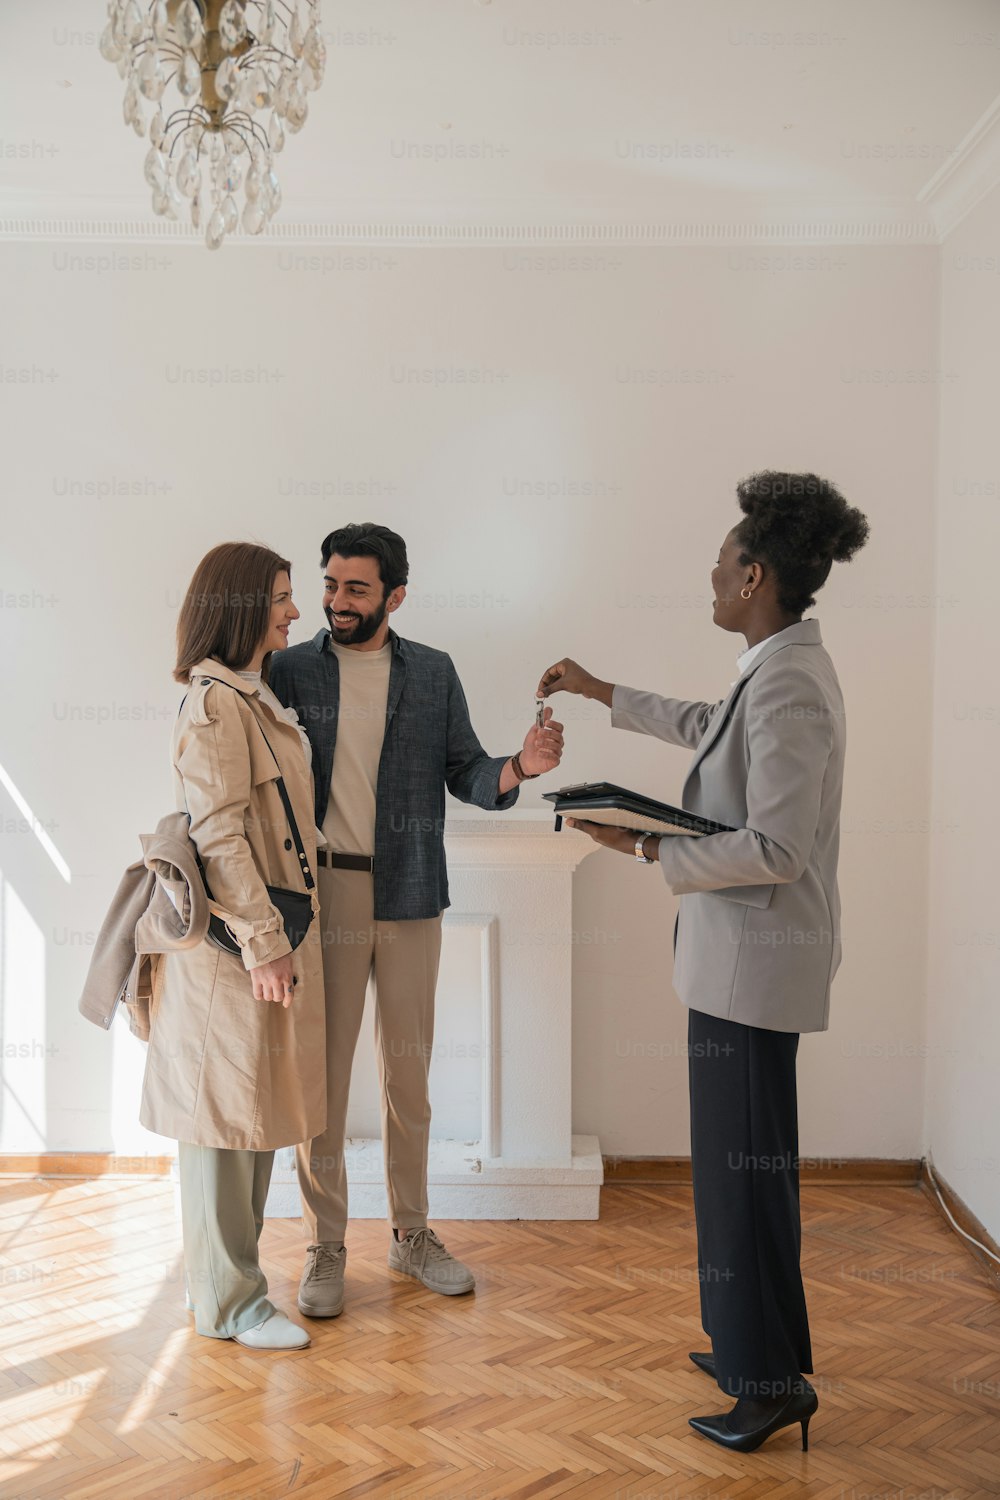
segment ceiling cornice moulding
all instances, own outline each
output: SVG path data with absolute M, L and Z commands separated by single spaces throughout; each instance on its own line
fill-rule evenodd
M 917 201 L 928 209 L 934 219 L 940 241 L 944 241 L 985 196 L 1000 184 L 1000 96 L 998 96 L 973 126 L 948 159 L 918 192 Z
M 748 245 L 764 246 L 931 245 L 939 242 L 938 230 L 930 218 L 883 220 L 860 213 L 857 217 L 805 221 L 779 220 L 593 223 L 571 222 L 558 224 L 504 223 L 464 224 L 431 221 L 387 223 L 276 219 L 259 239 L 237 238 L 226 249 L 241 246 L 257 249 L 287 245 L 405 247 L 409 246 L 524 247 L 568 247 L 717 246 Z M 102 243 L 199 245 L 203 236 L 188 227 L 161 219 L 92 213 L 50 216 L 0 211 L 0 240 L 30 242 L 68 242 L 97 241 Z

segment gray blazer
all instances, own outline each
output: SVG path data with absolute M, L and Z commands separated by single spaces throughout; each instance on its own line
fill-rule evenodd
M 680 897 L 673 985 L 682 1002 L 703 1013 L 766 1029 L 793 1032 L 821 1031 L 828 1028 L 830 986 L 841 960 L 840 911 L 837 871 L 846 729 L 843 700 L 833 662 L 823 646 L 818 621 L 807 619 L 773 635 L 720 703 L 686 702 L 615 685 L 612 701 L 612 726 L 647 734 L 696 750 L 682 791 L 682 807 L 733 826 L 736 831 L 703 837 L 667 836 L 659 841 L 660 864 L 670 889 Z

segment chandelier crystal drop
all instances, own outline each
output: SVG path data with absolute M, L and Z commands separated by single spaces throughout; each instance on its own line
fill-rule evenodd
M 174 220 L 186 213 L 210 249 L 218 249 L 233 232 L 260 235 L 280 206 L 282 196 L 274 161 L 285 145 L 285 130 L 295 135 L 307 121 L 308 94 L 322 85 L 327 60 L 318 0 L 107 0 L 108 19 L 99 40 L 99 51 L 124 81 L 123 122 L 150 143 L 143 170 L 155 213 Z M 147 125 L 144 104 L 154 106 Z

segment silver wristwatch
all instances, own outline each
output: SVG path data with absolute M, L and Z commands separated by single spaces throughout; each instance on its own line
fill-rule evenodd
M 638 836 L 635 843 L 635 856 L 638 862 L 649 865 L 655 862 L 644 854 L 643 849 L 645 838 L 650 835 L 643 833 Z

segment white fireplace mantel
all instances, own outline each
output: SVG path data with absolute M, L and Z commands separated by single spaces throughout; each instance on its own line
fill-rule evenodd
M 471 929 L 479 933 L 478 964 L 453 980 L 452 1004 L 479 1006 L 480 1056 L 479 1131 L 469 1140 L 440 1139 L 432 1132 L 428 1176 L 431 1218 L 510 1219 L 597 1219 L 603 1165 L 597 1138 L 572 1135 L 572 877 L 576 866 L 597 847 L 589 837 L 568 828 L 554 833 L 552 813 L 540 810 L 507 817 L 497 814 L 448 818 L 445 831 L 451 905 L 444 915 L 444 948 L 451 932 Z M 380 1141 L 351 1138 L 346 1147 L 351 1217 L 385 1217 L 386 1209 Z M 292 1151 L 278 1152 L 266 1211 L 269 1216 L 297 1216 L 300 1208 Z M 439 1076 L 431 1069 L 432 1105 Z

